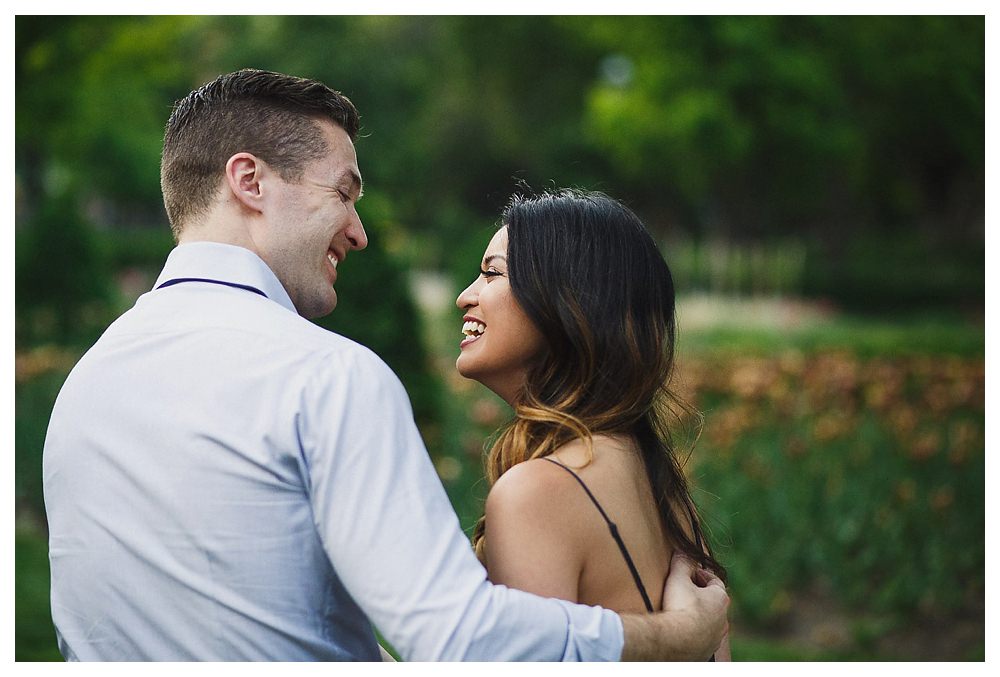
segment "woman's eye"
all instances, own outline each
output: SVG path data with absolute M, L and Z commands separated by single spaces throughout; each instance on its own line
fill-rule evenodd
M 488 279 L 495 277 L 503 275 L 501 272 L 491 268 L 489 269 L 481 269 L 480 272 L 482 276 Z

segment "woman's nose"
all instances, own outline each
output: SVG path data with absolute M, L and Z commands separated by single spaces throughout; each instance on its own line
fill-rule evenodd
M 459 309 L 464 309 L 474 305 L 476 305 L 478 295 L 475 288 L 478 281 L 473 281 L 470 285 L 465 288 L 459 295 L 456 300 L 456 304 Z

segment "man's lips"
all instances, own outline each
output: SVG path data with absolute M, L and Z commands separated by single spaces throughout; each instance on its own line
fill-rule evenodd
M 337 277 L 337 271 L 339 263 L 346 257 L 333 249 L 329 249 L 327 252 L 327 262 L 329 263 L 332 270 L 332 276 L 331 283 L 335 281 Z

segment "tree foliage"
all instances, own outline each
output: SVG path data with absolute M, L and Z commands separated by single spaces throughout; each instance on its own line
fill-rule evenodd
M 16 166 L 21 205 L 19 222 L 46 199 L 53 182 L 71 183 L 103 224 L 163 225 L 157 170 L 162 127 L 174 100 L 221 72 L 251 65 L 318 78 L 349 95 L 361 109 L 364 131 L 357 145 L 367 192 L 392 207 L 380 210 L 385 232 L 408 237 L 408 263 L 459 270 L 469 266 L 456 258 L 496 217 L 503 203 L 522 181 L 536 188 L 571 185 L 602 189 L 627 201 L 663 236 L 751 243 L 797 238 L 810 246 L 810 270 L 828 267 L 802 285 L 802 291 L 836 295 L 843 284 L 865 284 L 863 275 L 850 278 L 857 241 L 884 247 L 883 262 L 907 274 L 910 259 L 895 258 L 891 241 L 911 237 L 925 255 L 975 272 L 982 270 L 984 189 L 984 18 L 978 17 L 627 16 L 623 17 L 332 17 L 21 17 L 16 18 Z M 937 289 L 940 297 L 982 297 L 975 279 Z

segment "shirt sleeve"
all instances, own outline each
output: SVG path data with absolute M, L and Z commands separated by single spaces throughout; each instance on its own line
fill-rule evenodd
M 461 527 L 415 426 L 408 397 L 395 374 L 372 352 L 360 348 L 328 355 L 302 398 L 300 432 L 315 523 L 334 570 L 356 602 L 406 660 L 447 660 L 619 660 L 624 645 L 620 617 L 612 611 L 548 599 L 489 583 Z

